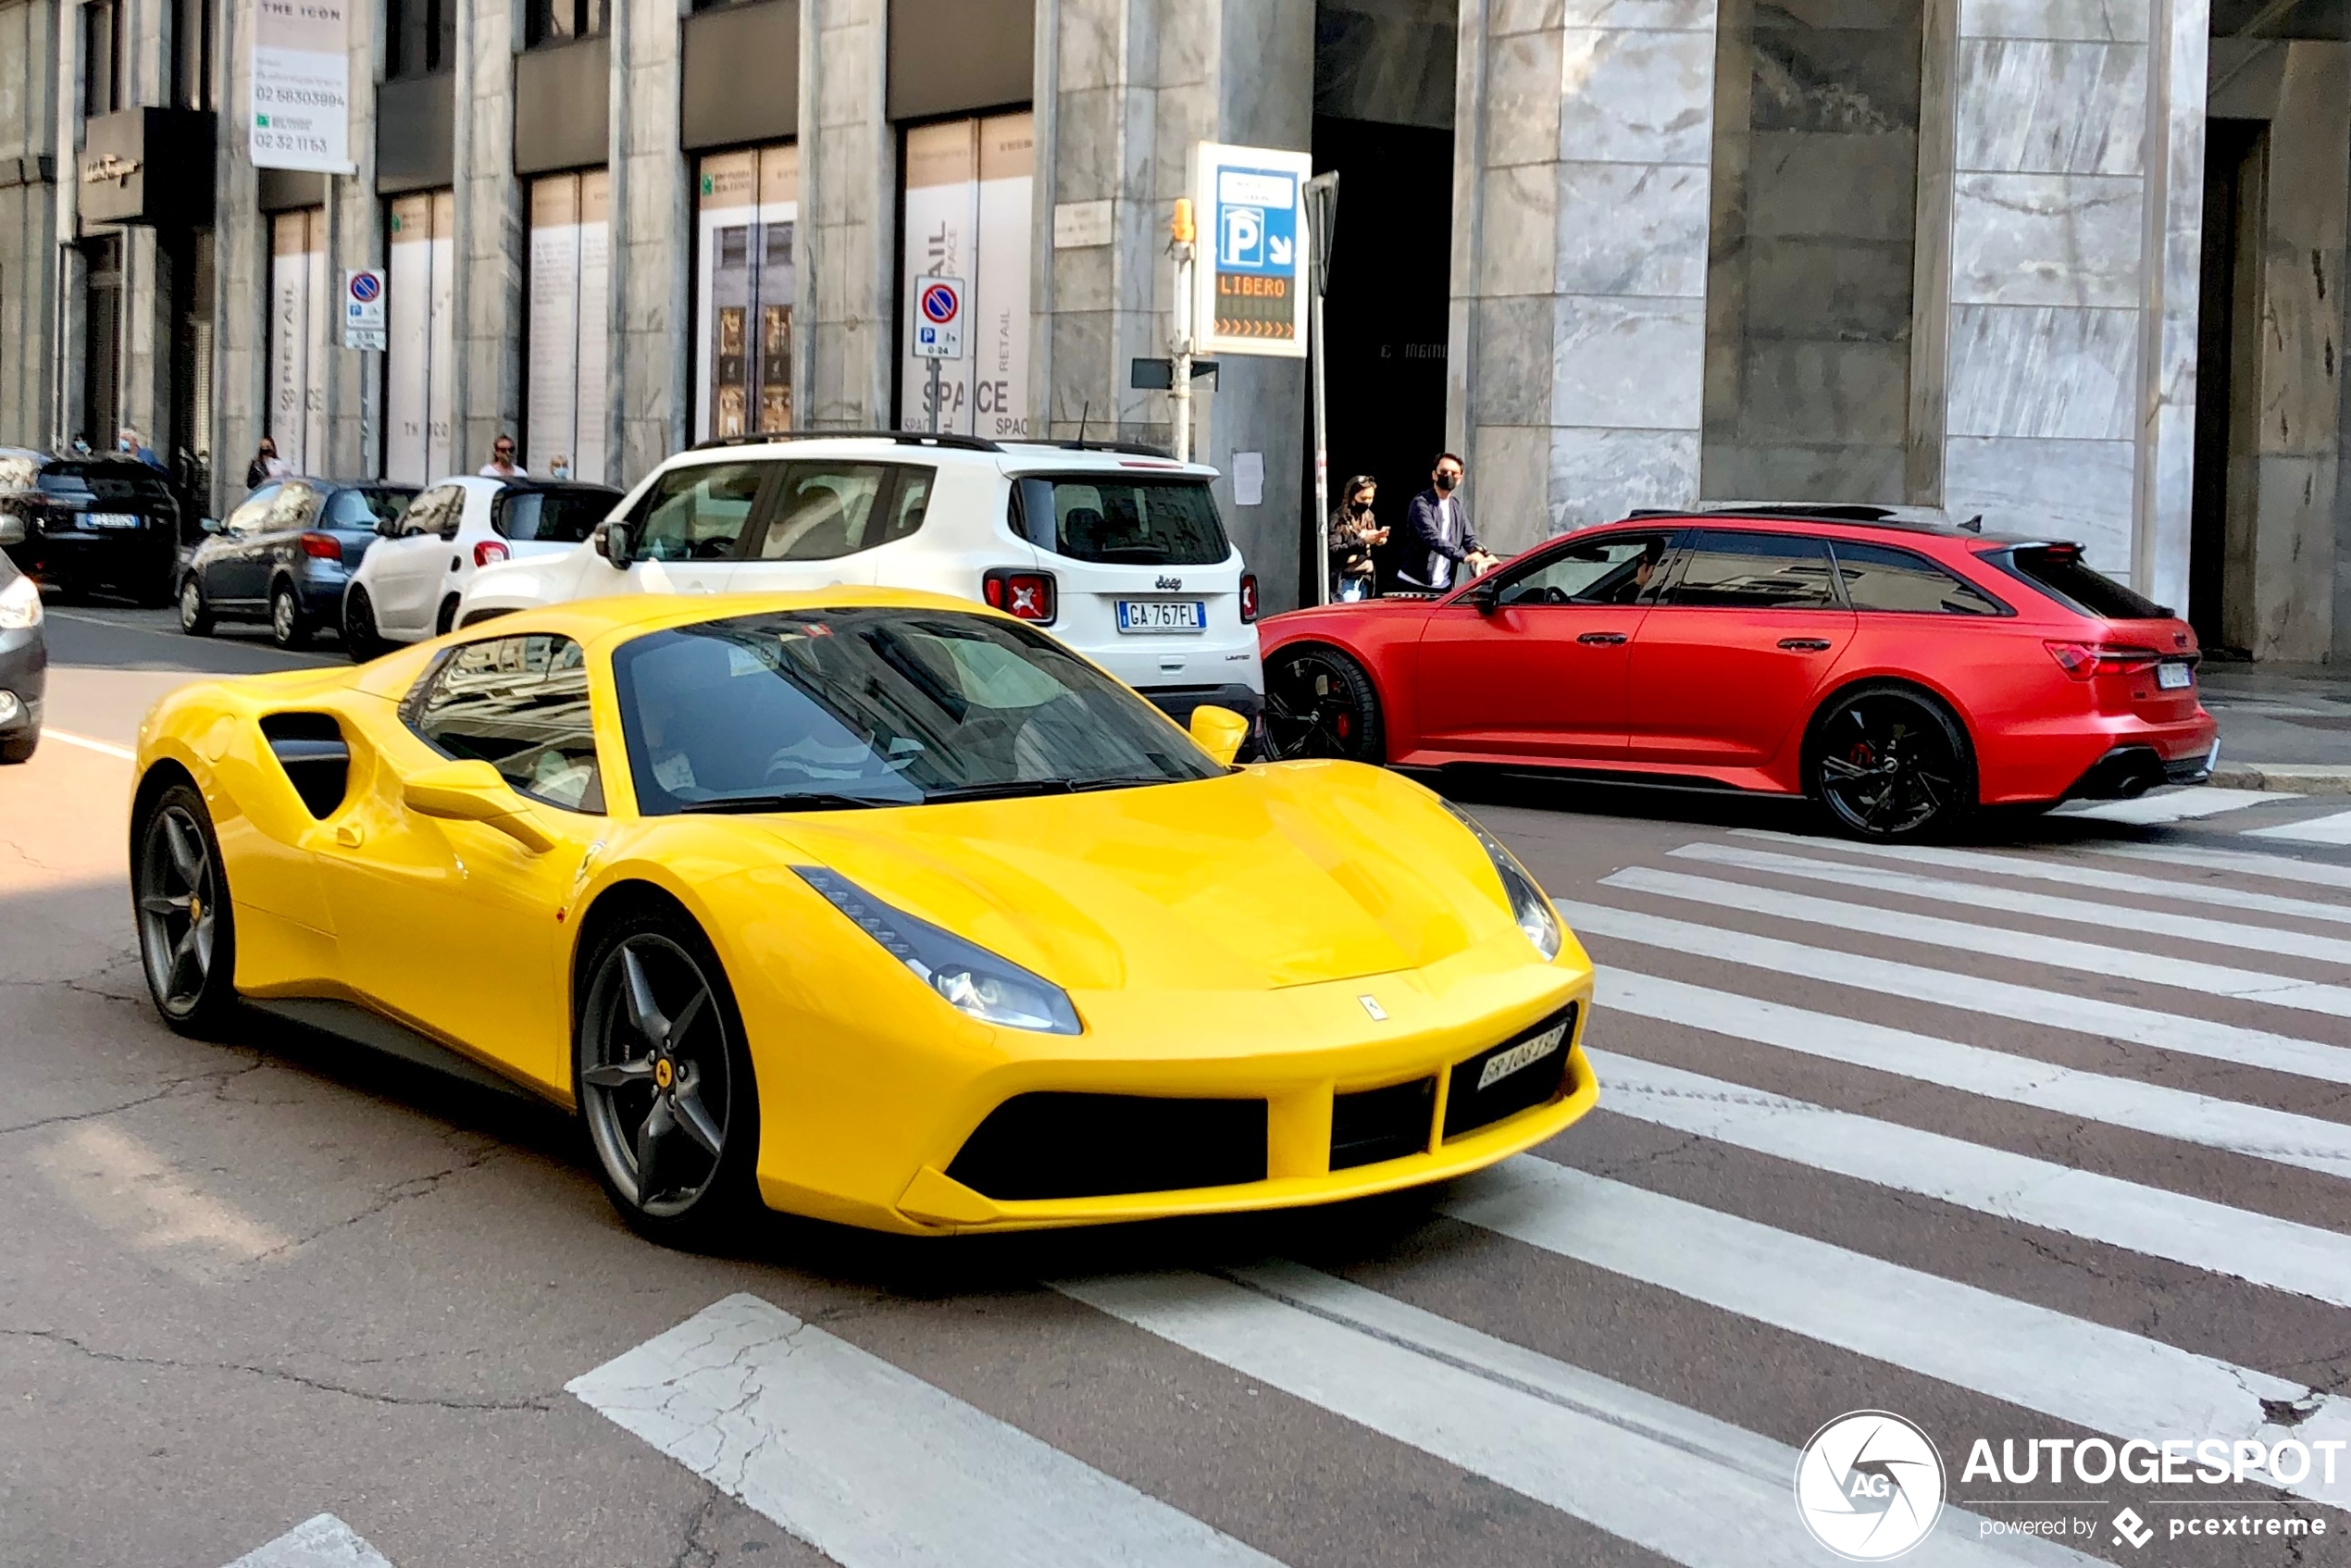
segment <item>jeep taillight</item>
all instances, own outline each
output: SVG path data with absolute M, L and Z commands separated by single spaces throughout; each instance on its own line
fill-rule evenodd
M 1056 618 L 1057 609 L 1055 580 L 1052 574 L 1030 568 L 997 568 L 988 570 L 982 578 L 982 597 L 986 604 L 1016 618 L 1038 624 L 1050 624 Z

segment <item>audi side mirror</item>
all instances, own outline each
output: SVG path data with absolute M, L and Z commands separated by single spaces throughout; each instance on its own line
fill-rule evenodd
M 601 525 L 592 535 L 595 551 L 616 568 L 626 570 L 631 562 L 633 543 L 630 526 L 627 521 L 615 520 Z
M 1490 576 L 1474 584 L 1464 596 L 1464 600 L 1483 616 L 1489 616 L 1497 612 L 1499 597 L 1499 586 Z

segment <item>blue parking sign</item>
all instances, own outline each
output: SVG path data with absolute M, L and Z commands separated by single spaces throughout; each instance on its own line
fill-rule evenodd
M 1195 149 L 1194 185 L 1201 225 L 1195 268 L 1195 320 L 1205 327 L 1199 342 L 1201 351 L 1296 357 L 1304 355 L 1308 256 L 1302 193 L 1312 162 L 1304 153 L 1202 143 Z

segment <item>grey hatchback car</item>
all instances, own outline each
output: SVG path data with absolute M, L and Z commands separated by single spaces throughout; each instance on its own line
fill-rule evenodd
M 0 764 L 19 764 L 32 757 L 41 736 L 47 656 L 43 624 L 43 608 L 37 582 L 19 569 L 6 554 L 0 553 Z M 0 543 L 17 542 L 9 535 L 22 531 L 21 520 L 0 516 Z
M 310 478 L 285 478 L 257 486 L 196 549 L 182 570 L 177 591 L 181 630 L 205 636 L 218 620 L 264 621 L 280 648 L 300 648 L 320 626 L 337 626 L 345 584 L 385 523 L 398 518 L 417 494 L 416 487 L 371 482 L 354 483 Z

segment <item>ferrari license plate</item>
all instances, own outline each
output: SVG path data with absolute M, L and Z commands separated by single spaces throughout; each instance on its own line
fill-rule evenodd
M 2165 662 L 2157 666 L 2157 680 L 2158 689 L 2170 691 L 2188 688 L 2193 682 L 2193 671 L 2191 666 L 2183 663 Z
M 1494 1055 L 1487 1060 L 1480 1073 L 1477 1087 L 1480 1091 L 1559 1051 L 1566 1032 L 1566 1025 L 1562 1023 Z
M 85 527 L 95 529 L 135 529 L 140 526 L 141 517 L 134 514 L 105 512 L 83 513 L 81 520 Z
M 1123 599 L 1116 602 L 1117 629 L 1123 633 L 1195 632 L 1205 630 L 1204 602 L 1197 600 L 1163 600 L 1143 601 Z

